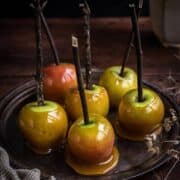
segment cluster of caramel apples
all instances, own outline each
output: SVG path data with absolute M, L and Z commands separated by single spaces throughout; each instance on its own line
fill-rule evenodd
M 72 35 L 72 44 L 74 64 L 62 63 L 42 68 L 42 59 L 41 45 L 41 34 L 37 29 L 37 49 L 39 49 L 37 59 L 37 102 L 31 102 L 22 107 L 19 116 L 19 123 L 20 129 L 30 148 L 36 153 L 41 154 L 45 154 L 49 153 L 53 150 L 57 150 L 60 145 L 65 143 L 65 162 L 78 173 L 85 175 L 94 175 L 107 173 L 116 166 L 119 160 L 119 151 L 115 146 L 115 133 L 110 121 L 106 118 L 111 108 L 117 112 L 117 122 L 115 126 L 118 135 L 130 140 L 143 140 L 146 135 L 153 132 L 162 122 L 164 114 L 164 106 L 162 101 L 158 95 L 153 91 L 149 89 L 137 86 L 139 80 L 136 74 L 132 69 L 125 67 L 124 72 L 120 76 L 121 66 L 116 66 L 108 68 L 101 74 L 98 85 L 86 85 L 86 88 L 84 89 L 79 60 L 78 47 L 78 39 Z M 37 10 L 36 17 L 36 24 L 40 26 L 41 18 L 47 29 L 47 25 L 43 18 L 43 14 L 40 10 L 41 7 L 38 0 L 34 6 Z M 134 23 L 134 31 L 137 36 L 135 40 L 137 46 L 139 45 L 138 40 L 138 30 Z M 143 94 L 140 94 L 138 88 L 141 88 Z M 44 91 L 45 101 L 43 95 L 43 86 Z M 132 13 L 135 9 L 133 5 Z M 48 28 L 46 32 L 50 33 Z M 143 95 L 141 100 L 140 95 Z

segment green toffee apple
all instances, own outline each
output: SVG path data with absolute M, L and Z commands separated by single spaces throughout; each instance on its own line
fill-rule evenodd
M 121 76 L 119 75 L 121 68 L 121 66 L 114 66 L 107 68 L 100 77 L 99 84 L 100 85 L 104 87 L 107 91 L 109 96 L 110 102 L 110 106 L 114 108 L 118 108 L 121 98 L 129 91 L 133 89 L 137 88 L 137 76 L 135 72 L 131 69 L 126 67 L 125 66 L 123 76 Z
M 20 111 L 19 118 L 19 125 L 20 129 L 26 140 L 31 149 L 35 152 L 39 154 L 46 154 L 50 152 L 52 150 L 56 149 L 58 145 L 64 141 L 67 132 L 68 124 L 67 116 L 65 111 L 61 106 L 54 102 L 50 101 L 46 101 L 45 100 L 44 105 L 39 106 L 38 107 L 37 102 L 33 102 L 29 103 L 22 107 Z

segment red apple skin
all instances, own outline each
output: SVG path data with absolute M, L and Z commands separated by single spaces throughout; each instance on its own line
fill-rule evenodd
M 108 114 L 109 110 L 109 98 L 106 89 L 103 87 L 95 85 L 93 85 L 91 90 L 89 90 L 85 89 L 86 101 L 87 99 L 88 112 L 94 114 L 99 114 L 103 116 L 105 116 Z M 72 89 L 67 95 L 65 101 L 65 106 L 69 116 L 72 120 L 76 120 L 78 118 L 83 115 L 82 109 L 79 92 L 78 89 Z
M 77 87 L 77 81 L 75 67 L 73 64 L 67 63 L 62 63 L 58 65 L 51 65 L 46 67 L 45 66 L 43 70 L 44 76 L 43 81 L 44 87 L 44 91 L 45 99 L 54 101 L 62 103 L 64 102 L 64 99 L 68 91 L 73 88 Z
M 114 66 L 107 68 L 102 74 L 100 77 L 99 84 L 100 85 L 104 87 L 105 87 L 109 96 L 110 103 L 110 107 L 114 108 L 118 108 L 121 98 L 129 91 L 133 89 L 137 88 L 137 76 L 135 72 L 132 69 L 125 67 L 124 71 L 124 75 L 123 77 L 119 76 L 121 66 Z
M 44 154 L 48 153 L 53 149 L 58 147 L 65 139 L 67 133 L 68 123 L 67 115 L 64 109 L 58 104 L 54 102 L 49 101 L 45 101 L 45 105 L 43 106 L 37 106 L 37 102 L 32 102 L 27 104 L 20 110 L 19 117 L 19 126 L 22 133 L 25 138 L 30 146 L 36 153 L 40 154 Z
M 136 140 L 135 136 L 136 137 L 140 139 L 144 137 L 147 134 L 151 133 L 157 126 L 161 124 L 164 116 L 164 105 L 158 94 L 151 90 L 146 88 L 143 88 L 143 95 L 145 99 L 143 102 L 138 102 L 138 94 L 137 90 L 132 90 L 127 93 L 122 99 L 119 106 L 118 117 L 118 121 L 120 125 L 120 126 L 129 136 L 131 140 Z
M 102 116 L 101 115 L 93 114 L 95 115 L 90 115 L 90 119 L 91 123 L 87 125 L 85 124 L 84 123 L 83 117 L 81 117 L 74 122 L 70 128 L 68 135 L 68 147 L 73 156 L 78 160 L 88 163 L 97 163 L 102 162 L 106 160 L 111 156 L 114 144 L 115 136 L 112 126 L 109 121 Z

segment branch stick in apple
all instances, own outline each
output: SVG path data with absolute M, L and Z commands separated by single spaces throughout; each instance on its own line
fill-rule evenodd
M 121 68 L 120 73 L 120 74 L 118 75 L 123 76 L 124 72 L 124 70 L 125 66 L 130 54 L 131 50 L 132 47 L 133 49 L 134 45 L 134 34 L 133 27 L 132 29 L 129 40 L 128 45 L 125 51 L 125 53 L 123 59 Z M 139 0 L 139 3 L 137 11 L 137 19 L 138 21 L 138 17 L 140 16 L 140 14 L 143 4 L 143 0 Z
M 85 124 L 89 124 L 89 117 L 87 105 L 86 100 L 85 94 L 83 86 L 83 80 L 81 72 L 80 63 L 79 56 L 78 45 L 78 41 L 77 37 L 73 36 L 72 37 L 72 46 L 73 56 L 74 62 L 76 69 L 76 73 L 78 81 L 78 85 L 80 96 L 83 112 L 84 119 L 85 123 L 84 121 Z
M 41 21 L 39 12 L 40 6 L 40 0 L 38 0 L 34 2 L 35 12 L 35 26 L 36 42 L 36 47 L 37 53 L 36 62 L 36 73 L 37 89 L 37 102 L 38 106 L 40 106 L 44 105 L 44 101 L 43 88 L 42 77 L 43 79 L 43 73 L 42 69 L 43 63 L 43 59 L 42 44 L 42 40 L 41 25 Z
M 43 7 L 40 7 L 39 11 L 41 20 L 44 27 L 45 31 L 47 35 L 47 37 L 49 41 L 53 54 L 55 62 L 56 66 L 57 65 L 61 62 L 59 62 L 59 57 L 58 53 L 53 37 L 49 28 L 46 20 L 43 13 L 43 8 L 45 7 L 46 3 L 46 2 L 41 6 Z
M 87 2 L 85 0 L 84 3 L 82 3 L 79 5 L 83 15 L 84 21 L 84 26 L 85 42 L 86 58 L 85 57 L 86 63 L 85 67 L 86 71 L 86 87 L 87 89 L 91 89 L 91 80 L 92 68 L 91 70 L 92 62 L 91 52 L 90 35 L 90 14 L 91 14 L 89 6 Z
M 137 78 L 138 82 L 138 101 L 141 102 L 143 101 L 142 83 L 142 60 L 143 56 L 142 51 L 141 40 L 139 28 L 137 20 L 137 16 L 135 6 L 134 4 L 129 4 L 129 5 L 131 12 L 131 18 L 133 29 L 133 30 L 135 33 L 135 44 L 137 59 L 137 70 L 138 80 Z

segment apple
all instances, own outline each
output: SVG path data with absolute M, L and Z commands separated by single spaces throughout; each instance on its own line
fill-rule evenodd
M 46 154 L 51 152 L 51 151 L 56 149 L 59 144 L 63 142 L 66 136 L 68 126 L 68 122 L 66 112 L 61 106 L 54 102 L 50 101 L 45 101 L 43 106 L 37 106 L 37 102 L 31 102 L 22 107 L 19 114 L 19 126 L 22 133 L 25 139 L 27 140 L 28 144 L 33 151 L 39 154 Z
M 108 114 L 109 110 L 109 98 L 107 92 L 105 88 L 97 85 L 92 85 L 92 89 L 85 89 L 85 94 L 88 108 L 88 112 L 91 113 L 99 114 L 103 116 L 105 116 Z M 80 97 L 78 89 L 76 88 L 77 89 L 72 89 L 67 95 L 65 99 L 65 106 L 68 113 L 68 114 L 72 120 L 75 120 L 83 114 L 82 111 L 82 109 Z
M 118 108 L 121 98 L 130 90 L 137 88 L 137 76 L 135 72 L 131 69 L 126 67 L 124 69 L 124 75 L 122 76 L 119 75 L 121 68 L 121 66 L 113 66 L 108 68 L 107 68 L 100 77 L 99 84 L 100 85 L 104 87 L 107 91 L 109 96 L 110 102 L 110 107 L 117 108 Z
M 98 114 L 89 114 L 89 123 L 87 124 L 84 123 L 84 119 L 81 115 L 72 125 L 69 130 L 68 135 L 68 156 L 66 156 L 66 162 L 77 172 L 81 174 L 88 175 L 102 174 L 106 172 L 115 167 L 117 163 L 119 158 L 119 154 L 117 149 L 114 149 L 115 137 L 114 131 L 112 126 L 110 122 L 104 117 Z
M 44 89 L 44 93 L 45 99 L 55 101 L 61 103 L 63 103 L 67 92 L 72 88 L 73 88 L 77 87 L 77 80 L 76 76 L 75 67 L 73 64 L 67 63 L 62 63 L 58 65 L 51 65 L 43 68 L 43 72 L 44 76 L 43 79 Z
M 137 89 L 129 91 L 126 95 L 123 96 L 119 105 L 118 115 L 119 131 L 118 133 L 123 137 L 124 137 L 131 140 L 143 140 L 146 135 L 153 132 L 154 130 L 160 126 L 161 126 L 163 120 L 164 114 L 164 105 L 161 99 L 158 95 L 157 93 L 152 90 L 147 88 L 143 88 L 143 100 L 142 102 L 138 102 L 138 93 Z

